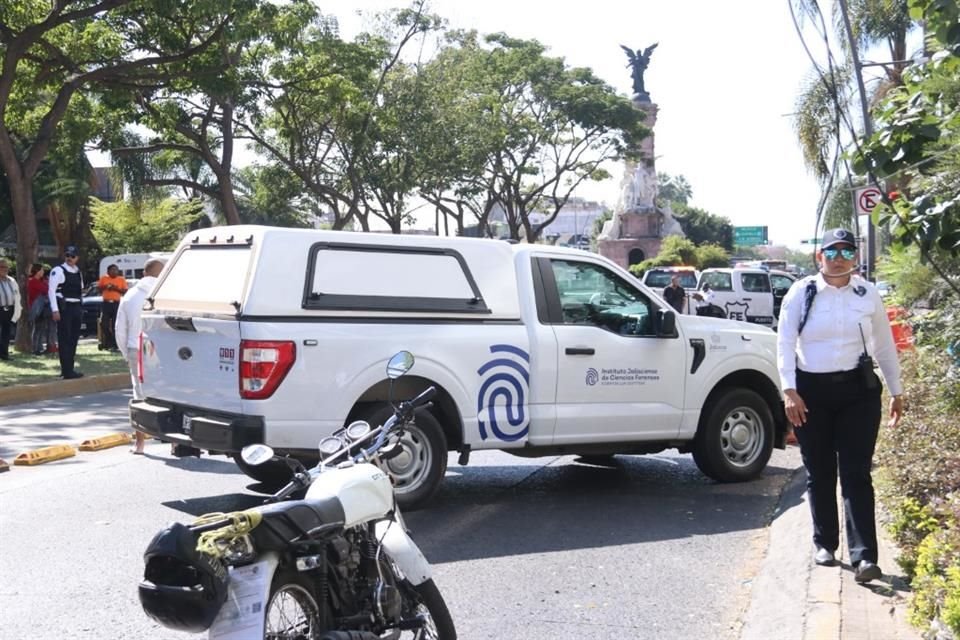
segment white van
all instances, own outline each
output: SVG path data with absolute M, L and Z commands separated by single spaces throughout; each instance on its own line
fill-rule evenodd
M 784 445 L 785 431 L 773 332 L 747 323 L 677 314 L 654 292 L 616 264 L 596 254 L 550 246 L 481 239 L 378 234 L 240 226 L 190 231 L 149 295 L 142 317 L 141 369 L 146 400 L 131 403 L 131 418 L 147 432 L 196 456 L 202 451 L 231 455 L 246 474 L 269 483 L 290 478 L 287 467 L 249 467 L 236 455 L 245 445 L 264 442 L 283 454 L 316 459 L 318 441 L 356 418 L 378 424 L 392 412 L 384 363 L 401 348 L 416 355 L 417 368 L 397 382 L 393 399 L 410 399 L 431 385 L 438 389 L 431 409 L 419 415 L 401 442 L 404 453 L 388 461 L 399 499 L 406 506 L 423 504 L 437 489 L 446 471 L 448 451 L 459 451 L 462 465 L 476 449 L 502 449 L 522 456 L 643 454 L 672 448 L 691 453 L 703 473 L 722 482 L 754 479 L 764 469 L 773 447 Z
M 709 285 L 714 294 L 713 303 L 725 311 L 727 318 L 749 322 L 772 328 L 776 327 L 776 318 L 774 314 L 774 299 L 769 272 L 763 269 L 711 268 L 701 272 L 698 284 L 698 290 L 702 290 L 705 285 Z
M 100 262 L 99 276 L 106 275 L 108 267 L 113 263 L 117 266 L 121 275 L 129 280 L 133 279 L 135 280 L 143 277 L 143 268 L 146 261 L 152 258 L 160 258 L 167 259 L 174 254 L 171 252 L 152 252 L 148 253 L 134 253 L 109 256 L 104 257 Z

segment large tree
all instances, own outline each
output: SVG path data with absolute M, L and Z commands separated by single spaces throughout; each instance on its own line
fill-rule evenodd
M 243 118 L 246 110 L 256 107 L 257 89 L 265 83 L 262 73 L 265 56 L 275 46 L 298 36 L 301 25 L 315 14 L 315 8 L 303 0 L 295 0 L 281 6 L 257 0 L 234 0 L 231 28 L 222 32 L 211 47 L 185 62 L 167 65 L 153 78 L 132 88 L 130 92 L 136 107 L 131 119 L 155 134 L 144 140 L 133 137 L 137 143 L 130 146 L 131 133 L 112 141 L 111 152 L 120 163 L 143 165 L 137 173 L 142 186 L 183 188 L 211 199 L 227 224 L 239 224 L 241 220 L 234 188 L 235 121 Z
M 212 0 L 172 3 L 161 0 L 62 0 L 53 3 L 43 0 L 24 0 L 0 4 L 0 166 L 7 182 L 17 234 L 17 266 L 21 279 L 37 256 L 38 240 L 33 181 L 54 144 L 72 101 L 83 91 L 99 91 L 153 74 L 158 67 L 185 60 L 205 50 L 222 32 L 230 14 L 231 0 Z M 17 348 L 28 348 L 29 337 L 22 331 Z

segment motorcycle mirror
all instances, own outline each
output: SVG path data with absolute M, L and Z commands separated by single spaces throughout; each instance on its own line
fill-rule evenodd
M 265 463 L 274 458 L 274 452 L 272 448 L 263 444 L 252 444 L 243 448 L 241 452 L 241 458 L 247 464 L 253 466 L 257 466 Z
M 336 453 L 342 448 L 343 444 L 339 437 L 330 436 L 323 439 L 319 442 L 318 449 L 321 457 L 327 457 Z
M 355 421 L 346 427 L 346 435 L 353 443 L 361 439 L 371 432 L 372 428 L 368 422 L 360 420 L 359 421 Z
M 388 378 L 392 380 L 400 377 L 409 371 L 413 367 L 415 360 L 413 355 L 408 351 L 400 351 L 391 358 L 387 364 L 386 372 Z

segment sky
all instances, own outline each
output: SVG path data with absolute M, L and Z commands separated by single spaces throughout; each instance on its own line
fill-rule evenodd
M 803 81 L 813 71 L 791 21 L 787 0 L 687 0 L 682 2 L 666 0 L 589 0 L 585 2 L 524 0 L 431 0 L 431 10 L 448 20 L 451 27 L 475 29 L 482 33 L 505 32 L 513 36 L 538 40 L 549 48 L 548 54 L 564 58 L 570 66 L 586 66 L 624 95 L 632 95 L 631 74 L 621 44 L 637 49 L 659 42 L 644 77 L 647 90 L 660 110 L 654 131 L 657 173 L 685 176 L 693 189 L 692 205 L 729 218 L 735 226 L 768 226 L 770 242 L 801 248 L 800 240 L 813 237 L 819 186 L 804 166 L 790 115 Z M 319 1 L 321 9 L 338 17 L 343 37 L 350 37 L 365 24 L 357 12 L 381 11 L 402 4 L 383 0 L 349 0 L 335 3 Z M 579 189 L 578 196 L 615 205 L 622 169 L 611 166 L 614 179 Z

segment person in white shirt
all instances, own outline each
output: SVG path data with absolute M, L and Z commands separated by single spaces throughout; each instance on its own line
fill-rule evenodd
M 866 582 L 883 577 L 877 562 L 877 545 L 871 465 L 881 417 L 881 384 L 873 368 L 876 360 L 891 395 L 889 427 L 895 427 L 903 411 L 902 388 L 895 344 L 881 297 L 873 284 L 859 277 L 856 238 L 848 229 L 830 229 L 824 234 L 818 256 L 820 273 L 796 282 L 784 298 L 779 318 L 778 365 L 787 419 L 794 429 L 808 477 L 807 488 L 813 523 L 814 559 L 818 565 L 833 566 L 839 542 L 839 526 L 836 499 L 838 467 L 843 496 L 848 547 L 857 582 Z
M 715 292 L 713 292 L 709 284 L 704 284 L 701 290 L 694 293 L 690 296 L 695 300 L 696 310 L 696 315 L 706 315 L 715 298 Z
M 164 265 L 163 260 L 151 259 L 144 264 L 144 276 L 131 288 L 122 297 L 117 310 L 115 329 L 116 343 L 127 363 L 131 377 L 134 402 L 144 399 L 139 372 L 139 343 L 141 311 L 146 297 L 152 289 Z M 145 435 L 133 424 L 135 435 L 135 444 L 131 452 L 140 455 L 144 453 Z
M 21 313 L 20 288 L 16 280 L 9 275 L 9 264 L 6 259 L 0 258 L 0 360 L 9 360 L 9 345 L 11 338 L 12 323 L 17 322 Z

